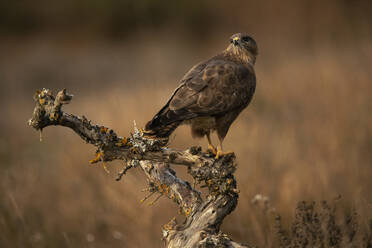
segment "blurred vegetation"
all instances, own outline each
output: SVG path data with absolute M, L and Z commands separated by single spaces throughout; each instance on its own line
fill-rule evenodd
M 295 219 L 289 230 L 284 229 L 282 225 L 280 216 L 276 216 L 276 230 L 279 241 L 279 247 L 287 248 L 298 247 L 310 247 L 314 248 L 327 247 L 352 247 L 367 248 L 372 247 L 372 220 L 369 220 L 369 227 L 365 229 L 359 227 L 359 219 L 360 217 L 355 210 L 347 212 L 342 215 L 337 210 L 336 205 L 331 206 L 326 201 L 322 201 L 319 207 L 317 209 L 315 202 L 308 203 L 303 201 L 299 203 L 296 210 Z
M 105 1 L 95 0 L 88 0 L 76 1 L 72 0 L 60 1 L 47 1 L 43 0 L 31 1 L 24 0 L 16 1 L 11 1 L 5 0 L 0 3 L 0 30 L 2 33 L 19 34 L 30 34 L 48 31 L 53 31 L 58 32 L 72 30 L 80 30 L 86 32 L 99 32 L 113 38 L 122 36 L 142 28 L 157 28 L 171 24 L 177 26 L 181 26 L 194 32 L 199 32 L 208 27 L 213 19 L 214 15 L 208 5 L 212 4 L 212 1 L 191 1 L 185 0 L 173 1 L 161 0 L 157 1 L 147 0 L 134 1 L 128 0 L 109 0 Z
M 195 35 L 206 35 L 225 28 L 236 29 L 242 27 L 269 27 L 273 25 L 281 30 L 286 28 L 282 25 L 275 25 L 280 23 L 286 24 L 287 28 L 296 25 L 300 29 L 295 32 L 301 32 L 306 38 L 310 38 L 314 29 L 319 32 L 325 31 L 331 35 L 340 36 L 335 38 L 341 38 L 343 34 L 353 31 L 371 34 L 370 14 L 372 10 L 370 2 L 366 0 L 331 0 L 326 2 L 319 0 L 289 0 L 284 2 L 270 1 L 233 1 L 235 2 L 204 0 L 206 1 L 186 0 L 173 1 L 165 0 L 154 1 L 150 0 L 133 1 L 129 0 L 86 0 L 76 1 L 72 0 L 54 1 L 38 0 L 34 1 L 20 0 L 16 1 L 6 0 L 0 2 L 0 33 L 5 34 L 30 35 L 46 32 L 79 32 L 95 34 L 101 34 L 109 38 L 122 38 L 138 30 L 155 29 L 170 27 L 176 27 L 181 30 Z
M 174 205 L 163 198 L 152 208 L 138 202 L 144 197 L 139 191 L 147 185 L 141 172 L 133 170 L 119 183 L 115 181 L 116 172 L 124 165 L 118 162 L 109 164 L 110 174 L 106 174 L 100 166 L 87 166 L 95 151 L 71 132 L 61 128 L 49 128 L 43 131 L 43 142 L 39 143 L 39 135 L 25 125 L 33 109 L 32 96 L 35 90 L 44 87 L 57 90 L 66 87 L 75 97 L 65 110 L 113 128 L 121 135 L 127 135 L 133 128 L 133 119 L 140 126 L 144 125 L 164 103 L 177 85 L 179 80 L 192 65 L 214 55 L 226 47 L 230 35 L 237 32 L 250 33 L 258 41 L 259 53 L 256 68 L 258 82 L 255 96 L 252 103 L 233 125 L 225 141 L 225 148 L 236 153 L 239 166 L 237 172 L 238 186 L 241 192 L 237 209 L 226 220 L 222 228 L 237 241 L 248 242 L 263 247 L 279 247 L 281 241 L 277 239 L 274 213 L 280 215 L 282 230 L 288 233 L 287 239 L 294 243 L 298 241 L 292 236 L 299 233 L 298 227 L 315 229 L 311 223 L 299 224 L 299 216 L 323 212 L 322 208 L 301 207 L 294 211 L 298 201 L 330 201 L 339 195 L 343 195 L 335 214 L 330 209 L 329 216 L 334 215 L 336 227 L 353 229 L 353 224 L 344 225 L 348 215 L 354 224 L 354 211 L 358 213 L 358 234 L 362 236 L 370 230 L 368 219 L 372 218 L 372 122 L 370 93 L 372 89 L 372 3 L 363 0 L 243 1 L 113 1 L 45 1 L 5 0 L 0 2 L 0 114 L 0 247 L 153 247 L 161 247 L 160 228 L 174 216 L 180 218 Z M 171 143 L 173 147 L 182 149 L 194 145 L 206 146 L 206 140 L 193 140 L 187 127 L 181 127 L 176 133 Z M 266 195 L 270 200 L 270 206 L 263 209 L 250 201 L 258 194 Z M 183 169 L 177 168 L 177 173 L 185 177 Z M 317 234 L 328 235 L 327 231 L 323 230 Z

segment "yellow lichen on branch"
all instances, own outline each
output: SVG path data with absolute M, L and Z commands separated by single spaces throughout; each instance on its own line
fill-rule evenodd
M 108 129 L 107 127 L 102 126 L 100 129 L 100 131 L 102 134 L 107 133 Z
M 147 177 L 149 182 L 148 195 L 141 202 L 145 201 L 151 197 L 152 202 L 148 204 L 153 206 L 163 195 L 173 200 L 179 207 L 180 214 L 186 217 L 187 227 L 182 225 L 183 229 L 177 229 L 177 223 L 175 219 L 163 227 L 163 238 L 168 243 L 168 247 L 194 247 L 205 244 L 206 240 L 213 241 L 214 247 L 235 247 L 231 241 L 226 239 L 220 240 L 220 232 L 219 228 L 225 216 L 235 209 L 237 202 L 238 192 L 233 174 L 236 169 L 235 156 L 231 155 L 225 155 L 216 160 L 212 154 L 202 152 L 200 147 L 192 147 L 184 151 L 175 150 L 168 147 L 168 140 L 154 139 L 146 135 L 144 131 L 135 127 L 135 132 L 127 137 L 120 137 L 111 129 L 102 125 L 94 125 L 85 116 L 81 117 L 62 111 L 63 105 L 70 103 L 72 95 L 66 93 L 65 89 L 60 91 L 55 97 L 49 89 L 44 89 L 35 93 L 34 99 L 36 103 L 32 117 L 27 124 L 39 131 L 49 126 L 64 126 L 71 129 L 88 143 L 94 145 L 97 149 L 95 156 L 89 163 L 94 164 L 100 162 L 105 171 L 109 173 L 106 162 L 117 160 L 125 160 L 125 166 L 118 174 L 117 182 L 131 168 L 140 167 Z M 201 196 L 202 192 L 199 191 L 189 183 L 176 176 L 176 171 L 170 167 L 174 165 L 182 165 L 187 166 L 188 172 L 196 182 L 206 184 L 199 187 L 208 187 L 208 195 L 204 200 Z M 201 239 L 193 237 L 196 232 L 206 234 Z M 191 240 L 188 246 L 178 244 L 185 244 Z
M 103 160 L 102 159 L 102 158 L 104 154 L 102 153 L 104 152 L 97 152 L 96 155 L 96 157 L 88 162 L 92 164 L 93 164 L 98 162 Z
M 96 155 L 96 157 L 88 162 L 91 164 L 94 164 L 100 162 L 98 161 L 102 161 L 102 166 L 104 170 L 108 173 L 110 173 L 106 164 L 103 160 L 104 153 L 102 152 L 97 152 Z
M 115 145 L 119 147 L 122 147 L 126 145 L 130 145 L 130 143 L 128 143 L 128 138 L 124 137 L 118 141 Z

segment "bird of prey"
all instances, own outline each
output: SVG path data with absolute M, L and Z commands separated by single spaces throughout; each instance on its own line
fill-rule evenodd
M 227 154 L 222 151 L 222 143 L 231 125 L 243 109 L 247 107 L 251 100 L 255 91 L 256 81 L 254 66 L 258 52 L 257 44 L 254 39 L 247 35 L 239 33 L 230 36 L 230 43 L 226 49 L 217 55 L 204 62 L 199 63 L 190 69 L 184 76 L 168 101 L 145 127 L 144 134 L 156 138 L 168 138 L 177 127 L 182 124 L 187 124 L 191 125 L 191 132 L 193 137 L 201 137 L 206 136 L 208 140 L 208 148 L 218 157 Z M 219 139 L 219 146 L 216 147 L 212 145 L 210 135 L 211 131 L 216 131 Z

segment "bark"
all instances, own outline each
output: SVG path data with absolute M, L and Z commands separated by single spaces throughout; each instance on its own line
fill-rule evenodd
M 152 139 L 144 136 L 142 131 L 135 127 L 135 132 L 128 137 L 119 137 L 115 131 L 104 126 L 92 124 L 87 118 L 73 115 L 62 111 L 62 106 L 71 102 L 72 95 L 67 94 L 65 89 L 60 91 L 55 97 L 49 89 L 44 89 L 35 93 L 34 98 L 36 104 L 32 117 L 28 122 L 30 126 L 41 132 L 47 126 L 62 126 L 70 128 L 86 142 L 97 147 L 96 157 L 90 163 L 106 162 L 116 160 L 126 160 L 126 166 L 119 174 L 117 180 L 121 179 L 130 168 L 140 167 L 148 179 L 150 194 L 157 193 L 161 196 L 165 196 L 177 203 L 181 211 L 186 217 L 185 222 L 179 225 L 175 219 L 163 226 L 162 235 L 167 247 L 253 247 L 248 245 L 239 244 L 233 241 L 225 234 L 220 231 L 220 227 L 225 217 L 235 209 L 238 201 L 238 192 L 234 175 L 236 168 L 235 155 L 231 154 L 217 159 L 210 152 L 202 152 L 200 147 L 192 147 L 184 151 L 175 150 L 167 147 L 167 140 Z M 204 198 L 199 191 L 188 182 L 178 177 L 170 165 L 178 165 L 187 166 L 190 174 L 199 185 L 208 188 L 208 193 Z

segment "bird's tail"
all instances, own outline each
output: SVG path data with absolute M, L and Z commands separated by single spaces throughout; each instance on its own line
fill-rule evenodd
M 168 108 L 164 108 L 156 115 L 155 115 L 153 119 L 146 124 L 145 129 L 145 133 L 149 136 L 153 136 L 157 138 L 168 138 L 173 132 L 181 123 L 182 122 L 181 120 L 177 120 L 178 118 L 176 114 L 172 110 L 171 112 Z
M 150 122 L 148 122 L 145 128 L 145 132 L 144 135 L 147 136 L 152 136 L 158 138 L 168 138 L 173 132 L 180 124 L 181 123 L 180 121 L 171 123 L 166 125 L 154 125 L 151 120 Z

